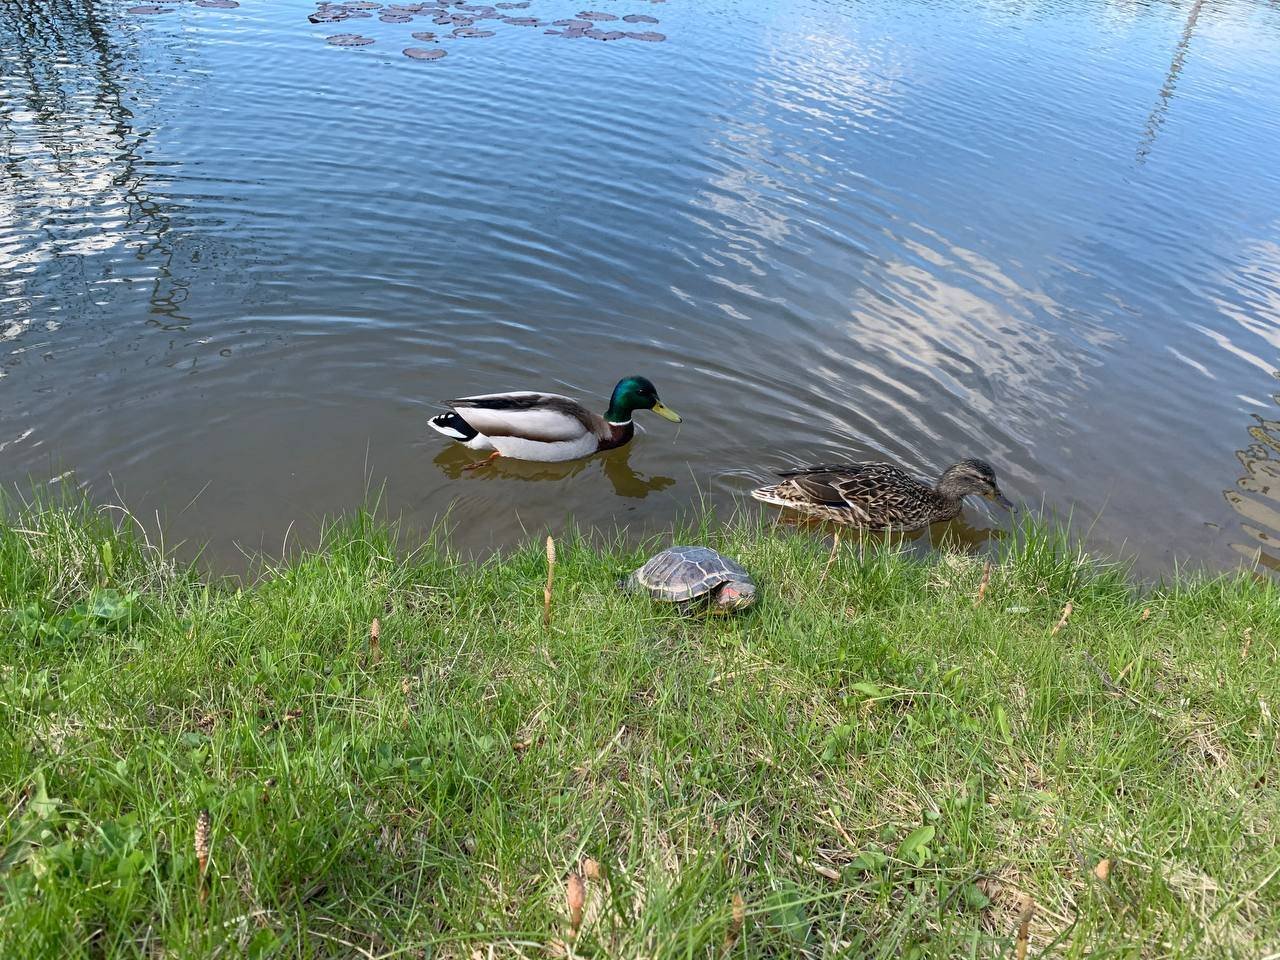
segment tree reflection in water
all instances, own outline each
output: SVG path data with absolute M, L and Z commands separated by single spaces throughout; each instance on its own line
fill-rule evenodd
M 1236 453 L 1246 474 L 1237 481 L 1236 488 L 1224 491 L 1225 500 L 1246 520 L 1241 527 L 1253 543 L 1231 543 L 1233 549 L 1252 560 L 1256 565 L 1280 572 L 1280 419 L 1271 419 L 1255 414 L 1253 424 L 1248 431 L 1254 442 Z M 1280 393 L 1272 394 L 1272 400 L 1280 407 Z M 1280 370 L 1272 374 L 1280 381 Z

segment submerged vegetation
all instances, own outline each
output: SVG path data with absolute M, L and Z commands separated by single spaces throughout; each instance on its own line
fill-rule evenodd
M 845 543 L 833 554 L 821 539 L 742 523 L 683 532 L 744 562 L 761 588 L 758 607 L 746 616 L 697 621 L 616 590 L 616 578 L 642 561 L 645 551 L 581 538 L 559 541 L 553 581 L 543 544 L 475 566 L 433 543 L 414 549 L 365 514 L 331 529 L 318 549 L 262 571 L 249 586 L 205 580 L 91 510 L 26 508 L 0 526 L 0 955 L 7 957 L 466 957 L 571 955 L 606 957 L 979 956 L 1239 957 L 1264 955 L 1280 946 L 1280 849 L 1277 845 L 1280 598 L 1274 585 L 1245 578 L 1187 579 L 1140 594 L 1118 570 L 1088 563 L 1060 539 L 1030 524 L 985 561 L 945 551 L 923 558 L 884 544 Z

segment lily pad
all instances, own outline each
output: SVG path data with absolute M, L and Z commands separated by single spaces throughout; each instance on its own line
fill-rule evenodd
M 437 40 L 437 36 L 435 33 L 423 31 L 424 32 L 415 32 L 411 34 L 411 37 L 416 40 L 427 42 L 433 42 Z
M 382 4 L 371 0 L 354 0 L 344 5 L 349 9 L 354 10 L 373 10 L 381 8 Z
M 337 12 L 319 11 L 308 16 L 310 22 L 318 24 L 325 23 L 339 22 L 348 18 L 349 14 L 345 12 Z
M 453 36 L 463 38 L 485 38 L 494 36 L 495 32 L 491 30 L 482 29 L 471 27 L 458 27 L 453 32 Z
M 577 15 L 579 19 L 594 21 L 615 21 L 619 19 L 616 15 L 607 12 L 585 11 Z
M 207 8 L 227 9 L 238 8 L 241 4 L 236 0 L 195 0 L 195 5 L 200 7 Z
M 143 15 L 151 15 L 164 14 L 173 12 L 172 8 L 168 8 L 155 5 L 141 5 L 133 7 L 127 9 L 126 12 L 130 14 Z
M 520 26 L 535 27 L 544 25 L 544 21 L 531 17 L 507 17 L 504 22 L 516 26 Z
M 345 47 L 369 45 L 375 42 L 373 38 L 364 36 L 357 34 L 337 34 L 326 37 L 326 42 L 332 45 Z
M 603 41 L 610 41 L 622 39 L 627 35 L 623 32 L 619 31 L 611 31 L 596 29 L 589 29 L 584 32 L 584 36 Z
M 650 31 L 644 32 L 626 32 L 625 36 L 630 39 L 651 42 L 661 42 L 667 39 L 666 35 L 658 32 Z
M 489 14 L 495 12 L 496 8 L 494 6 L 473 4 L 459 4 L 458 9 L 475 14 Z
M 383 22 L 400 24 L 412 22 L 413 17 L 406 15 L 396 15 L 382 14 L 378 19 Z
M 656 18 L 648 15 L 632 14 L 622 16 L 623 21 L 628 23 L 635 24 L 643 23 L 650 24 L 658 24 L 660 21 Z
M 446 51 L 441 48 L 421 48 L 411 47 L 403 49 L 403 54 L 407 57 L 417 60 L 436 60 L 446 56 Z
M 505 10 L 526 9 L 530 6 L 530 2 L 527 0 L 523 0 L 523 2 L 502 2 L 494 4 L 498 10 Z

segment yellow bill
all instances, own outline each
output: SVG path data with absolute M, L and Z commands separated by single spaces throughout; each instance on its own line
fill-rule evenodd
M 651 409 L 656 414 L 671 422 L 678 423 L 682 423 L 682 417 L 675 411 L 660 401 L 657 401 Z

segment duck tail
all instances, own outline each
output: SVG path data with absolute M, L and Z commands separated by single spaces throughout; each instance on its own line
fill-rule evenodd
M 774 484 L 753 489 L 749 494 L 755 499 L 770 504 L 778 506 L 792 506 L 792 502 L 780 496 L 778 491 L 780 485 Z
M 478 432 L 459 415 L 455 412 L 451 411 L 430 418 L 429 425 L 434 429 L 453 440 L 464 443 L 468 443 L 477 437 Z

